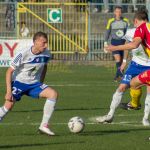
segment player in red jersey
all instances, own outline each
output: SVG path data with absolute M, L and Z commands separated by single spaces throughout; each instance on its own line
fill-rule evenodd
M 145 126 L 149 126 L 150 124 L 148 120 L 150 112 L 150 70 L 146 70 L 148 71 L 145 71 L 132 79 L 130 83 L 130 86 L 135 89 L 136 89 L 142 86 L 147 85 L 147 95 L 145 101 L 145 108 L 144 112 L 143 123 Z
M 130 50 L 138 48 L 140 44 L 143 46 L 145 53 L 149 59 L 150 55 L 150 23 L 147 22 L 148 18 L 148 15 L 146 11 L 139 11 L 135 14 L 134 19 L 134 24 L 136 28 L 135 34 L 132 42 L 124 44 L 125 45 L 114 46 L 110 45 L 105 47 L 105 50 L 112 52 L 118 49 L 123 51 L 126 50 Z M 103 116 L 100 116 L 96 118 L 97 122 L 102 123 L 107 122 L 111 122 L 113 119 L 116 108 L 118 107 L 121 101 L 123 94 L 126 89 L 127 88 L 123 86 L 123 87 L 117 89 L 113 96 L 113 98 L 110 106 L 110 110 L 107 115 Z M 150 124 L 148 120 L 148 118 L 150 111 L 150 86 L 147 86 L 147 93 L 145 101 L 145 107 L 143 121 L 143 125 L 145 126 L 149 126 Z M 136 87 L 137 81 L 137 77 L 135 78 L 133 78 L 131 86 L 133 86 L 135 89 Z
M 148 71 L 145 71 L 134 78 L 132 79 L 130 85 L 134 88 L 136 89 L 137 88 L 144 85 L 150 86 L 150 70 L 146 70 Z

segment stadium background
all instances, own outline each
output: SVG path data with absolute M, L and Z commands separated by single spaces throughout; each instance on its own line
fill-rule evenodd
M 96 3 L 95 4 L 96 0 L 91 3 L 86 0 L 80 0 L 82 1 L 74 0 L 43 0 L 39 0 L 39 2 L 35 0 L 22 2 L 9 2 L 1 0 L 0 5 L 0 36 L 1 44 L 5 52 L 8 46 L 13 47 L 15 42 L 11 39 L 23 39 L 20 34 L 21 22 L 25 22 L 28 28 L 30 33 L 26 39 L 30 39 L 36 31 L 43 31 L 48 33 L 49 41 L 49 48 L 52 52 L 54 60 L 72 60 L 79 61 L 87 60 L 87 61 L 91 60 L 103 62 L 104 61 L 111 61 L 112 59 L 111 54 L 104 54 L 103 50 L 104 36 L 105 28 L 108 18 L 113 16 L 112 10 L 116 4 L 110 1 L 109 6 L 109 13 L 104 13 L 104 5 L 102 1 L 98 1 L 102 3 Z M 123 16 L 127 17 L 130 21 L 130 27 L 133 27 L 132 21 L 134 12 L 133 7 L 131 0 L 124 0 L 122 3 L 124 14 Z M 149 7 L 146 2 L 141 0 L 137 0 L 137 5 L 135 6 L 139 9 Z M 50 15 L 47 10 L 49 8 L 52 10 L 57 10 L 61 12 L 54 12 L 51 16 L 55 18 L 53 20 L 48 19 Z M 61 17 L 62 16 L 61 20 L 55 23 L 55 19 L 57 20 L 57 17 Z M 5 41 L 7 38 L 12 40 L 10 41 Z M 4 63 L 2 59 L 0 63 Z M 5 54 L 3 59 L 7 56 Z M 7 42 L 10 44 L 6 45 Z M 9 13 L 6 12 L 9 11 Z M 20 44 L 23 45 L 23 43 Z

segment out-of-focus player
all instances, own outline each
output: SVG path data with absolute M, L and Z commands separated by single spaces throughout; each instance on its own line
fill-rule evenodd
M 149 119 L 150 109 L 150 70 L 148 70 L 140 74 L 132 79 L 130 84 L 132 88 L 136 89 L 141 87 L 142 86 L 147 85 L 147 95 L 145 101 L 145 105 L 144 114 L 143 121 L 142 121 L 145 126 L 149 126 L 150 124 L 149 120 L 147 119 Z
M 133 49 L 132 52 L 132 62 L 130 63 L 124 76 L 124 78 L 121 83 L 127 84 L 130 85 L 130 81 L 126 82 L 125 79 L 130 78 L 130 77 L 132 78 L 136 76 L 144 70 L 142 69 L 149 69 L 150 67 L 150 61 L 149 57 L 145 54 L 143 47 L 140 45 L 137 49 Z M 121 102 L 120 107 L 127 110 L 137 110 L 141 108 L 140 102 L 140 98 L 142 94 L 142 90 L 141 88 L 137 89 L 134 89 L 130 88 L 130 91 L 131 101 L 127 103 L 122 103 Z M 131 28 L 133 29 L 128 29 L 125 36 L 123 37 L 127 42 L 131 42 L 133 39 L 136 28 Z M 125 68 L 127 64 L 128 51 L 125 51 L 124 53 L 124 57 L 123 62 L 120 68 L 123 71 Z
M 111 44 L 114 45 L 121 45 L 125 43 L 125 40 L 122 38 L 125 34 L 127 30 L 129 23 L 128 19 L 124 17 L 122 17 L 122 7 L 120 6 L 116 6 L 114 10 L 114 17 L 110 18 L 108 21 L 106 28 L 105 39 L 104 46 L 106 46 L 110 37 L 111 41 Z M 117 50 L 112 52 L 113 55 L 115 60 L 116 66 L 116 73 L 114 79 L 114 81 L 117 81 L 123 77 L 123 73 L 120 71 L 120 67 L 122 63 L 123 58 L 123 54 L 124 52 L 119 50 L 118 48 Z M 105 49 L 104 50 L 105 52 Z
M 134 23 L 135 27 L 137 27 L 135 31 L 134 37 L 132 42 L 124 44 L 125 45 L 114 46 L 110 45 L 104 48 L 108 51 L 114 51 L 118 49 L 123 50 L 131 50 L 137 48 L 142 44 L 143 48 L 144 48 L 144 52 L 147 56 L 147 60 L 149 60 L 150 54 L 150 23 L 147 23 L 148 17 L 148 15 L 146 11 L 139 11 L 135 14 L 134 19 Z M 97 116 L 96 120 L 101 123 L 106 122 L 111 122 L 113 119 L 116 108 L 118 107 L 122 99 L 123 94 L 126 89 L 128 88 L 127 84 L 120 84 L 119 88 L 116 91 L 113 96 L 113 98 L 110 106 L 110 110 L 107 115 L 98 117 Z M 135 62 L 131 62 L 131 64 L 135 70 L 132 71 L 135 72 L 137 71 L 137 68 L 140 68 L 140 72 L 142 70 L 148 70 L 149 66 L 148 67 L 136 64 Z M 125 76 L 124 78 L 125 80 L 130 82 L 131 78 L 131 76 Z M 143 125 L 145 125 L 145 126 L 149 125 L 148 121 L 145 119 L 143 119 Z M 150 94 L 147 94 L 145 102 L 147 105 L 148 98 L 150 102 Z M 150 89 L 148 86 L 148 93 L 150 93 Z M 141 51 L 142 53 L 142 50 Z
M 57 97 L 57 92 L 53 89 L 44 84 L 43 83 L 46 74 L 47 68 L 47 64 L 51 57 L 48 48 L 47 50 L 47 45 L 48 39 L 46 33 L 40 32 L 36 32 L 33 38 L 33 46 L 22 49 L 14 58 L 11 63 L 11 65 L 8 69 L 6 73 L 6 89 L 7 89 L 5 97 L 6 100 L 4 104 L 0 109 L 0 120 L 2 120 L 6 115 L 13 107 L 15 103 L 16 102 L 20 100 L 23 95 L 27 95 L 33 98 L 46 98 L 46 101 L 44 107 L 43 114 L 43 118 L 39 128 L 39 131 L 48 135 L 54 135 L 54 131 L 53 133 L 48 127 L 49 121 L 52 115 L 56 101 Z

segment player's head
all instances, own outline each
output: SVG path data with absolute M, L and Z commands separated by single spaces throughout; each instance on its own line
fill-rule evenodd
M 43 52 L 47 47 L 48 38 L 46 33 L 40 31 L 40 32 L 35 33 L 33 37 L 33 40 L 34 46 L 39 52 Z
M 148 22 L 148 15 L 147 10 L 141 10 L 137 12 L 136 12 L 134 16 L 134 26 L 137 27 L 143 23 L 146 22 Z
M 120 19 L 122 15 L 122 7 L 120 6 L 116 6 L 114 10 L 114 14 L 116 19 Z

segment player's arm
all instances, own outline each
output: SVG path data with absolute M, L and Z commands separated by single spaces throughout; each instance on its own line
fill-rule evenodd
M 12 77 L 13 73 L 15 70 L 16 69 L 20 66 L 22 59 L 22 53 L 18 53 L 13 59 L 11 63 L 9 68 L 8 69 L 6 73 L 6 92 L 5 99 L 7 100 L 11 100 L 9 101 L 13 100 L 12 93 L 12 85 L 11 87 L 12 81 Z
M 45 64 L 45 65 L 42 72 L 40 80 L 43 84 L 47 71 L 47 64 Z
M 111 24 L 113 20 L 113 18 L 109 19 L 107 24 L 105 33 L 104 38 L 104 47 L 107 46 L 108 46 L 108 41 L 110 36 L 111 30 Z M 105 50 L 104 49 L 104 51 L 105 51 Z
M 9 67 L 6 73 L 6 92 L 5 99 L 10 101 L 13 100 L 12 97 L 12 89 L 11 85 L 12 81 L 12 75 L 14 71 L 15 70 L 11 67 Z
M 129 51 L 127 49 L 124 53 L 124 55 L 122 63 L 120 67 L 120 70 L 123 72 L 127 64 L 128 54 L 129 56 Z
M 132 42 L 128 43 L 127 43 L 123 45 L 114 46 L 110 45 L 104 48 L 109 52 L 109 51 L 112 52 L 110 51 L 115 51 L 119 49 L 120 50 L 124 51 L 125 50 L 130 50 L 138 48 L 142 41 L 143 40 L 139 37 L 135 37 L 137 38 L 134 38 Z

